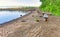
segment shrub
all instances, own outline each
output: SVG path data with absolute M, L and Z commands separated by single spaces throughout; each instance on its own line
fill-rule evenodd
M 51 12 L 53 15 L 60 16 L 60 0 L 39 0 L 43 3 L 42 4 L 40 8 L 42 11 Z

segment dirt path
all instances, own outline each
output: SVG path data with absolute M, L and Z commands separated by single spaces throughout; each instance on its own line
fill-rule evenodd
M 35 12 L 34 12 L 27 16 L 21 19 L 16 20 L 6 24 L 9 24 L 6 26 L 1 27 L 0 30 L 0 35 L 3 37 L 60 37 L 60 17 L 53 16 L 49 16 L 49 18 L 48 22 L 45 22 L 43 18 L 38 16 L 40 16 L 39 12 L 38 14 L 36 10 Z M 35 21 L 35 18 L 37 18 L 41 21 L 37 22 Z M 23 19 L 25 22 L 22 22 Z M 33 18 L 32 16 L 33 14 Z

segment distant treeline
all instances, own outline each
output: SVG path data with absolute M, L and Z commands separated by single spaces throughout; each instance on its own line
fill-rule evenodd
M 21 8 L 0 8 L 0 11 L 6 10 L 13 11 L 25 11 L 34 10 L 36 8 L 34 7 L 23 7 Z

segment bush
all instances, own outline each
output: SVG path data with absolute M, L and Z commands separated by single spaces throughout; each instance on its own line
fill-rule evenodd
M 39 0 L 43 3 L 42 4 L 40 8 L 41 10 L 47 12 L 51 12 L 53 15 L 60 16 L 60 0 Z

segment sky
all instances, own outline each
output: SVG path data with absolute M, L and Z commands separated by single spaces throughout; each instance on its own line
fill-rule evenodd
M 24 7 L 28 6 L 33 7 L 39 7 L 41 4 L 40 0 L 0 0 L 0 8 L 12 7 Z

